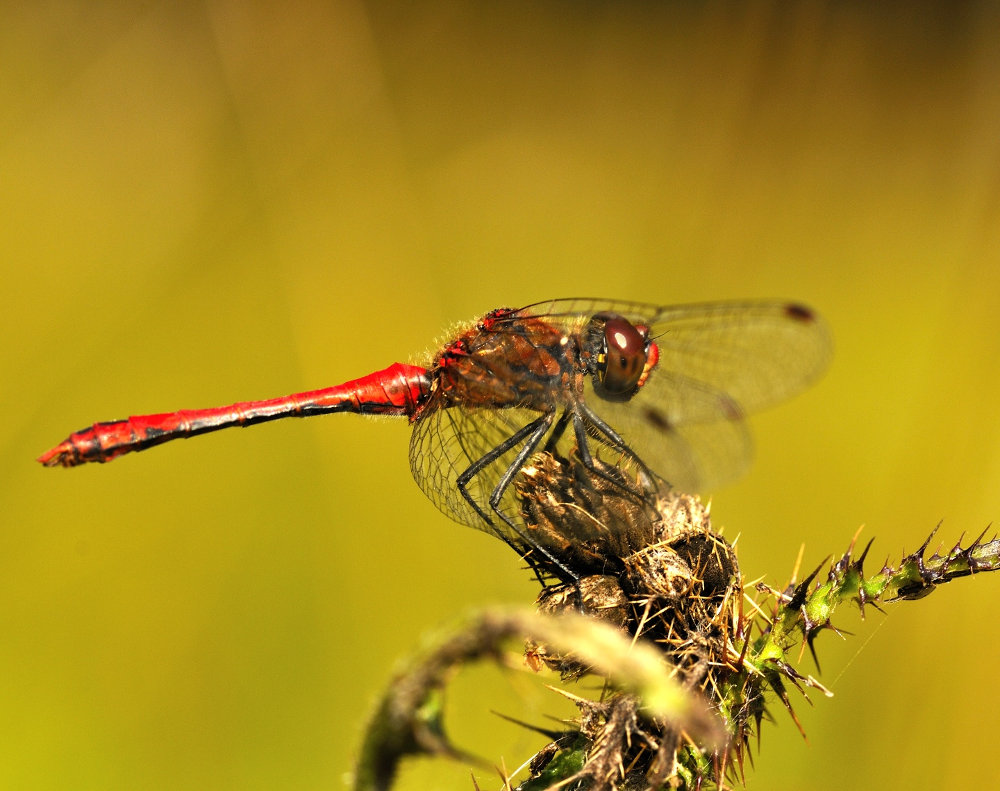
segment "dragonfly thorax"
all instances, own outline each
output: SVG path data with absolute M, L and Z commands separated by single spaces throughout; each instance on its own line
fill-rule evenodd
M 436 394 L 432 408 L 454 406 L 490 409 L 520 407 L 543 413 L 554 412 L 558 406 L 576 401 L 582 395 L 587 366 L 581 360 L 580 342 L 550 323 L 536 317 L 518 316 L 517 322 L 510 321 L 510 311 L 496 311 L 482 318 L 477 325 L 449 344 L 437 356 L 432 372 Z

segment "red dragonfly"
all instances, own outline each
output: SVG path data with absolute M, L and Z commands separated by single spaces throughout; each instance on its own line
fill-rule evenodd
M 831 354 L 826 325 L 807 307 L 788 302 L 743 302 L 664 307 L 629 302 L 571 299 L 493 310 L 451 340 L 425 366 L 398 364 L 334 387 L 273 399 L 97 423 L 72 435 L 37 459 L 46 466 L 73 466 L 88 462 L 103 462 L 177 438 L 283 418 L 342 412 L 407 416 L 413 427 L 410 446 L 411 471 L 420 488 L 443 512 L 459 522 L 492 533 L 522 552 L 534 545 L 518 522 L 513 480 L 536 449 L 567 454 L 574 443 L 585 466 L 600 474 L 592 459 L 635 466 L 644 474 L 656 474 L 686 492 L 714 486 L 740 475 L 750 458 L 750 444 L 743 416 L 800 391 L 822 372 Z

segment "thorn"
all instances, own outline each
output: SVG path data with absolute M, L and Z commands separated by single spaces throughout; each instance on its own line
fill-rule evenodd
M 810 687 L 815 688 L 822 692 L 826 697 L 831 698 L 835 695 L 833 692 L 827 688 L 812 676 L 807 676 L 806 682 Z
M 515 718 L 498 711 L 490 709 L 492 714 L 504 720 L 533 732 L 537 733 L 551 740 L 554 740 L 563 735 L 565 731 L 557 731 L 549 730 Z
M 751 636 L 747 635 L 740 653 L 736 667 L 738 671 L 743 669 L 745 660 L 750 644 L 750 637 Z
M 794 586 L 800 569 L 804 554 L 804 544 L 801 544 L 793 567 L 791 578 L 789 582 L 789 587 Z
M 494 767 L 498 773 L 503 784 L 503 788 L 502 791 L 510 791 L 511 787 L 510 782 L 511 777 L 507 771 L 503 760 L 501 757 L 501 765 Z M 478 786 L 473 775 L 473 781 L 477 790 L 478 790 Z
M 814 663 L 818 672 L 822 672 L 820 663 L 814 646 L 814 642 L 819 633 L 819 629 L 807 635 L 807 642 Z
M 969 548 L 970 551 L 974 547 L 980 546 L 984 537 L 989 529 L 990 529 L 991 525 L 987 525 L 974 541 L 972 543 Z
M 934 537 L 940 528 L 944 521 L 940 521 L 931 532 L 927 538 L 921 546 L 918 551 L 920 557 L 922 558 L 925 552 L 931 541 Z
M 874 539 L 873 537 L 868 542 L 864 549 L 855 562 L 855 566 L 860 574 L 863 569 L 863 565 L 872 546 Z
M 808 588 L 821 569 L 829 560 L 829 555 L 817 568 L 800 583 L 796 587 L 790 599 L 787 603 L 787 607 L 797 609 L 802 607 L 808 594 Z
M 803 739 L 808 742 L 805 732 L 790 702 L 787 691 L 778 678 L 768 679 L 768 682 L 779 698 L 792 718 Z

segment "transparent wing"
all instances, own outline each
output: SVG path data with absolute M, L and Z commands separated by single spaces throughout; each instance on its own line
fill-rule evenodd
M 442 512 L 461 523 L 504 538 L 518 546 L 524 543 L 491 509 L 489 499 L 504 472 L 513 462 L 524 443 L 514 446 L 480 471 L 468 482 L 467 491 L 483 512 L 491 518 L 489 524 L 461 494 L 456 479 L 474 463 L 493 452 L 518 431 L 541 416 L 539 412 L 521 408 L 485 409 L 460 406 L 437 408 L 431 403 L 414 426 L 410 446 L 411 472 L 419 487 Z M 513 486 L 509 486 L 500 503 L 500 510 L 518 522 L 519 510 L 515 500 Z
M 551 300 L 526 306 L 516 311 L 513 320 L 518 316 L 528 315 L 548 318 L 554 322 L 570 326 L 581 326 L 587 323 L 594 314 L 602 312 L 612 312 L 623 316 L 634 323 L 648 324 L 664 311 L 670 309 L 655 305 L 628 301 L 581 297 Z
M 699 389 L 686 382 L 673 393 L 672 414 L 678 423 L 668 422 L 662 419 L 656 403 L 645 409 L 641 401 L 642 391 L 628 403 L 607 402 L 596 395 L 588 382 L 585 393 L 586 404 L 620 435 L 626 444 L 647 467 L 679 491 L 694 492 L 715 487 L 736 479 L 745 472 L 752 455 L 752 443 L 745 423 L 731 401 L 723 395 Z
M 659 348 L 659 363 L 633 398 L 623 404 L 604 401 L 588 386 L 585 396 L 587 405 L 618 430 L 645 464 L 680 489 L 695 491 L 729 482 L 744 472 L 751 455 L 751 443 L 743 422 L 744 415 L 774 404 L 802 390 L 819 376 L 830 360 L 831 342 L 824 323 L 808 309 L 791 303 L 765 302 L 708 304 L 650 309 L 646 306 L 633 306 L 638 316 L 646 309 L 650 336 Z M 631 321 L 642 321 L 624 313 Z
M 659 376 L 652 376 L 648 384 L 650 398 L 666 403 L 688 383 L 726 395 L 746 412 L 752 412 L 775 404 L 803 390 L 825 370 L 831 357 L 832 345 L 827 327 L 819 317 L 806 307 L 788 302 L 749 302 L 696 305 L 664 308 L 652 319 L 650 336 L 660 347 Z
M 661 349 L 660 368 L 727 394 L 748 413 L 774 404 L 802 390 L 817 378 L 829 363 L 832 347 L 828 329 L 822 319 L 805 306 L 790 301 L 759 301 L 723 302 L 670 306 L 589 298 L 572 298 L 536 303 L 520 309 L 505 320 L 515 325 L 523 315 L 543 317 L 568 332 L 580 330 L 596 312 L 613 312 L 635 324 L 649 327 L 651 337 Z

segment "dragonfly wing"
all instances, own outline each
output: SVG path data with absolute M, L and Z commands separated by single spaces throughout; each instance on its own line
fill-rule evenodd
M 515 325 L 525 314 L 544 318 L 571 334 L 584 328 L 594 314 L 604 312 L 617 313 L 636 325 L 648 327 L 650 337 L 660 349 L 659 373 L 668 372 L 676 379 L 657 383 L 655 375 L 647 385 L 653 397 L 658 384 L 663 396 L 673 396 L 683 384 L 682 376 L 700 388 L 722 393 L 748 413 L 771 406 L 803 390 L 823 373 L 831 357 L 832 345 L 827 325 L 809 308 L 792 302 L 774 301 L 721 302 L 673 306 L 661 306 L 623 301 L 577 298 L 537 303 L 514 312 L 505 321 Z M 692 420 L 703 421 L 696 413 L 689 413 Z
M 745 472 L 752 454 L 752 443 L 741 413 L 729 399 L 722 395 L 694 387 L 688 381 L 676 391 L 671 410 L 663 410 L 656 399 L 645 407 L 642 391 L 629 402 L 609 402 L 598 397 L 588 383 L 584 397 L 588 407 L 617 432 L 628 446 L 650 470 L 680 491 L 697 492 L 733 481 Z M 598 455 L 604 460 L 614 464 L 622 459 L 610 449 L 601 449 Z M 682 418 L 696 413 L 706 419 L 696 422 Z
M 749 302 L 697 305 L 661 308 L 647 317 L 651 338 L 659 348 L 659 362 L 637 393 L 626 403 L 605 402 L 588 386 L 585 395 L 587 405 L 618 430 L 649 467 L 677 487 L 691 492 L 715 487 L 741 476 L 749 462 L 753 447 L 743 421 L 746 414 L 772 405 L 802 390 L 820 375 L 830 359 L 831 345 L 826 325 L 807 309 L 788 303 Z
M 771 406 L 801 391 L 818 378 L 828 365 L 832 349 L 829 332 L 824 322 L 807 308 L 786 301 L 706 304 L 663 308 L 650 322 L 650 336 L 660 349 L 659 365 L 644 388 L 652 398 L 666 404 L 690 383 L 701 389 L 724 394 L 748 413 Z M 693 411 L 683 417 L 700 423 L 707 417 Z
M 489 524 L 462 494 L 457 485 L 458 478 L 476 462 L 493 453 L 521 429 L 541 416 L 539 412 L 522 408 L 480 409 L 461 406 L 436 407 L 433 401 L 413 427 L 410 446 L 411 472 L 419 487 L 442 512 L 458 522 L 498 536 L 519 546 L 524 543 L 492 510 L 489 500 L 502 475 L 514 461 L 524 443 L 513 446 L 484 467 L 469 481 L 466 490 L 482 511 L 490 517 Z M 499 504 L 500 510 L 519 524 L 520 518 L 513 486 L 509 486 Z

